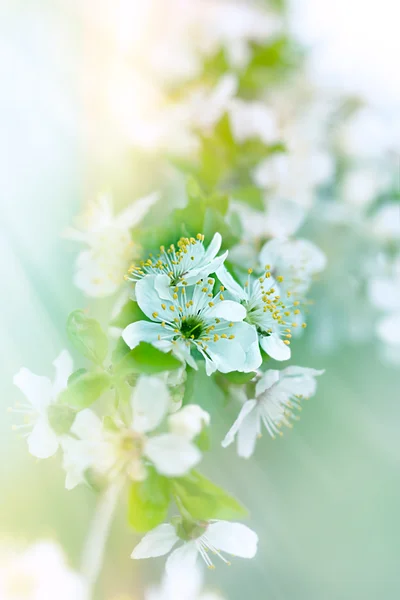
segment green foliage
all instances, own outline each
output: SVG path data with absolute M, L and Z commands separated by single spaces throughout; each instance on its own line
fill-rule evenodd
M 196 471 L 192 471 L 189 475 L 181 478 L 176 478 L 171 481 L 173 493 L 179 507 L 181 507 L 194 519 L 200 520 L 221 519 L 225 519 L 229 520 L 242 517 L 247 515 L 247 511 L 240 503 L 221 488 Z
M 57 435 L 63 435 L 68 433 L 74 421 L 76 414 L 75 410 L 68 406 L 57 404 L 53 404 L 48 407 L 47 413 L 50 425 Z
M 174 356 L 170 352 L 166 353 L 159 350 L 147 342 L 142 342 L 133 349 L 128 351 L 115 366 L 115 373 L 117 377 L 125 377 L 130 374 L 135 373 L 154 374 L 166 371 L 171 371 L 181 367 L 181 362 Z
M 256 373 L 254 372 L 247 373 L 235 371 L 231 372 L 223 375 L 224 378 L 227 379 L 230 384 L 237 385 L 242 385 L 247 383 L 253 379 L 256 375 Z
M 141 320 L 146 320 L 146 316 L 139 307 L 138 303 L 130 299 L 123 307 L 120 313 L 111 321 L 110 325 L 114 327 L 123 328 L 123 329 L 132 323 Z
M 75 380 L 88 371 L 87 370 L 86 368 L 79 368 L 70 375 L 68 379 L 68 385 L 72 384 Z
M 67 322 L 67 333 L 70 340 L 78 352 L 94 363 L 101 365 L 106 357 L 108 350 L 108 340 L 99 323 L 94 319 L 90 318 L 81 310 L 76 310 L 69 314 Z
M 154 468 L 148 466 L 147 477 L 144 481 L 131 483 L 128 506 L 128 520 L 130 525 L 138 532 L 146 532 L 165 521 L 167 515 L 170 502 L 170 483 L 168 479 L 158 474 Z
M 129 346 L 126 344 L 122 337 L 120 337 L 117 342 L 112 354 L 111 360 L 113 365 L 117 365 L 129 352 L 130 350 Z
M 59 397 L 59 403 L 76 409 L 81 410 L 90 406 L 106 391 L 111 387 L 112 379 L 109 374 L 102 372 L 86 372 L 72 381 L 65 390 L 62 391 Z
M 262 44 L 254 43 L 251 45 L 252 57 L 244 71 L 240 74 L 239 81 L 239 95 L 252 98 L 258 93 L 260 89 L 264 89 L 269 85 L 276 83 L 299 66 L 304 57 L 304 53 L 300 46 L 291 39 L 284 35 L 277 37 L 268 44 Z

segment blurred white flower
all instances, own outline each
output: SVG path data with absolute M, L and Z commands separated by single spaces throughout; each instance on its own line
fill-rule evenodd
M 254 452 L 257 438 L 261 436 L 261 427 L 262 423 L 273 438 L 277 434 L 281 435 L 280 429 L 284 424 L 290 428 L 294 410 L 299 409 L 301 399 L 310 397 L 315 394 L 317 385 L 315 377 L 321 375 L 325 371 L 293 366 L 280 371 L 272 370 L 266 371 L 257 382 L 255 392 L 255 398 L 250 400 L 246 398 L 238 417 L 222 442 L 222 446 L 226 447 L 233 443 L 237 436 L 237 450 L 240 457 L 249 458 Z
M 0 600 L 89 600 L 85 583 L 82 577 L 73 571 L 66 563 L 62 552 L 58 545 L 53 542 L 41 541 L 21 551 L 8 547 L 0 548 Z
M 400 122 L 393 121 L 390 114 L 386 115 L 375 109 L 369 106 L 364 106 L 358 110 L 355 114 L 343 123 L 338 132 L 340 146 L 343 152 L 359 161 L 367 159 L 380 159 L 386 154 L 391 151 L 397 151 L 399 147 L 399 130 Z
M 384 205 L 378 209 L 371 219 L 368 226 L 369 230 L 381 241 L 389 241 L 399 242 L 400 238 L 400 204 L 393 202 Z
M 201 433 L 203 429 L 210 424 L 210 415 L 197 404 L 190 404 L 185 406 L 177 412 L 168 417 L 169 431 L 175 434 L 183 437 L 191 441 Z
M 229 109 L 229 114 L 234 138 L 237 142 L 242 143 L 249 139 L 258 138 L 265 144 L 272 144 L 279 141 L 279 133 L 275 115 L 273 111 L 265 102 L 259 101 L 246 101 L 239 98 L 235 98 L 230 102 Z
M 112 201 L 110 197 L 106 195 L 101 196 L 89 206 L 87 211 L 79 220 L 79 228 L 70 228 L 65 233 L 66 238 L 86 244 L 90 248 L 79 253 L 76 264 L 76 272 L 74 280 L 77 287 L 83 290 L 86 295 L 96 297 L 108 296 L 114 294 L 123 283 L 124 276 L 132 259 L 136 253 L 130 230 L 139 223 L 158 198 L 158 193 L 153 193 L 135 202 L 116 216 L 113 215 Z
M 209 550 L 227 564 L 231 564 L 225 558 L 222 553 L 226 553 L 243 558 L 253 558 L 257 551 L 258 538 L 255 532 L 243 524 L 224 521 L 212 521 L 210 522 L 201 522 L 194 525 L 185 539 L 179 537 L 177 530 L 183 535 L 179 527 L 175 528 L 172 524 L 162 524 L 146 534 L 132 552 L 131 559 L 142 559 L 163 556 L 170 553 L 175 545 L 179 542 L 184 542 L 170 554 L 166 563 L 166 569 L 167 573 L 183 572 L 194 567 L 200 555 L 209 568 L 215 568 L 208 552 Z
M 127 326 L 122 334 L 125 342 L 130 348 L 134 348 L 142 341 L 148 342 L 165 351 L 172 350 L 178 358 L 197 370 L 197 365 L 191 354 L 191 349 L 197 349 L 204 358 L 208 376 L 217 370 L 221 372 L 241 371 L 249 372 L 261 365 L 261 357 L 254 356 L 252 349 L 257 338 L 256 329 L 243 321 L 247 313 L 239 303 L 224 299 L 221 291 L 214 294 L 214 279 L 199 279 L 194 286 L 175 287 L 171 296 L 169 275 L 148 275 L 136 283 L 136 298 L 141 309 L 151 321 L 137 321 Z M 170 295 L 170 299 L 166 299 L 166 293 Z
M 55 454 L 59 446 L 60 437 L 53 429 L 49 421 L 49 410 L 56 401 L 58 396 L 67 386 L 68 379 L 73 370 L 72 358 L 67 350 L 63 350 L 53 363 L 56 373 L 53 383 L 48 377 L 36 375 L 26 368 L 21 368 L 13 379 L 14 384 L 20 389 L 25 396 L 27 402 L 23 404 L 19 403 L 17 408 L 8 409 L 14 413 L 22 413 L 25 417 L 26 423 L 22 425 L 13 425 L 14 430 L 28 431 L 32 429 L 29 433 L 26 433 L 29 451 L 34 456 L 38 458 L 47 458 Z
M 222 596 L 218 593 L 214 592 L 206 592 L 202 591 L 202 585 L 203 575 L 201 570 L 197 565 L 192 568 L 184 570 L 181 569 L 173 570 L 169 573 L 165 573 L 161 585 L 148 590 L 145 595 L 145 600 L 223 600 Z
M 120 422 L 116 423 L 109 430 L 90 409 L 83 410 L 77 416 L 71 431 L 77 439 L 70 437 L 63 439 L 62 444 L 64 455 L 63 466 L 67 473 L 66 484 L 67 489 L 71 489 L 85 480 L 85 471 L 90 468 L 102 475 L 113 478 L 123 472 L 132 480 L 142 480 L 146 478 L 146 461 L 150 461 L 161 475 L 173 477 L 182 476 L 201 461 L 201 451 L 186 437 L 174 431 L 148 436 L 161 425 L 169 410 L 171 400 L 167 384 L 160 378 L 141 375 L 138 380 L 131 396 L 132 420 L 129 427 Z
M 264 212 L 254 209 L 240 202 L 232 203 L 232 210 L 240 216 L 243 229 L 243 236 L 244 240 L 254 240 L 268 238 L 285 238 L 293 236 L 301 226 L 306 216 L 306 210 L 298 204 L 289 200 L 284 200 L 280 198 L 265 198 L 266 207 Z M 232 261 L 232 250 L 230 250 L 230 258 Z

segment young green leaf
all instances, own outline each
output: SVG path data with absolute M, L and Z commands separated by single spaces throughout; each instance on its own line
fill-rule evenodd
M 178 500 L 178 505 L 183 506 L 193 519 L 203 520 L 218 519 L 225 519 L 229 520 L 245 516 L 247 515 L 247 511 L 240 503 L 221 488 L 216 485 L 196 471 L 192 471 L 189 475 L 181 478 L 172 479 L 172 488 L 174 495 Z
M 138 346 L 128 352 L 117 364 L 115 368 L 115 372 L 118 377 L 124 377 L 132 373 L 156 374 L 161 372 L 174 370 L 181 367 L 181 362 L 174 356 L 170 353 L 166 353 L 159 350 L 150 344 L 141 342 Z
M 59 397 L 59 403 L 80 410 L 88 407 L 94 403 L 106 390 L 110 388 L 112 381 L 111 377 L 106 373 L 87 372 L 72 381 L 65 390 L 62 391 Z
M 146 480 L 132 483 L 129 494 L 128 513 L 128 520 L 130 525 L 139 532 L 146 532 L 163 522 L 166 518 L 170 502 L 170 484 L 168 479 L 160 475 L 152 468 L 148 468 Z
M 75 419 L 76 411 L 69 406 L 57 404 L 51 404 L 48 408 L 47 413 L 50 425 L 57 435 L 62 435 L 68 433 Z
M 81 310 L 76 310 L 69 314 L 67 322 L 67 333 L 71 342 L 78 351 L 89 360 L 97 364 L 101 365 L 106 357 L 108 349 L 108 340 L 99 323 L 94 319 L 90 318 Z
M 245 384 L 252 380 L 256 375 L 256 373 L 254 372 L 245 373 L 243 372 L 234 371 L 229 373 L 224 374 L 224 376 L 229 382 L 230 383 L 234 385 L 240 385 Z

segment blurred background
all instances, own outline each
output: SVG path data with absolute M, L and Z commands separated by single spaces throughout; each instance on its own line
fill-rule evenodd
M 162 77 L 167 59 L 178 69 L 186 69 L 182 48 L 172 48 L 176 27 L 188 27 L 184 19 L 177 24 L 170 14 L 189 14 L 190 3 L 180 2 L 178 13 L 171 13 L 167 1 L 158 0 L 156 23 L 147 40 L 140 27 L 144 3 L 132 1 L 13 1 L 0 6 L 0 124 L 1 205 L 0 256 L 2 287 L 0 330 L 3 348 L 1 364 L 0 485 L 0 539 L 27 541 L 49 538 L 60 541 L 71 564 L 78 569 L 82 544 L 95 503 L 94 494 L 82 486 L 66 493 L 58 457 L 38 462 L 27 453 L 26 444 L 11 429 L 13 418 L 6 410 L 20 397 L 11 380 L 22 365 L 39 374 L 51 375 L 51 361 L 67 344 L 64 323 L 71 309 L 90 307 L 100 315 L 107 314 L 111 300 L 90 300 L 72 284 L 77 247 L 61 237 L 83 206 L 100 192 L 111 192 L 117 206 L 124 206 L 156 187 L 163 170 L 158 153 L 138 152 L 140 135 L 148 140 L 149 130 L 137 131 L 144 100 L 131 78 L 132 60 L 139 71 L 146 69 L 152 40 L 170 28 L 170 33 L 153 64 L 153 77 Z M 293 364 L 327 369 L 319 381 L 317 396 L 307 403 L 295 428 L 274 442 L 265 435 L 250 463 L 236 458 L 233 449 L 221 450 L 219 442 L 234 417 L 235 407 L 225 410 L 215 397 L 209 408 L 217 425 L 213 432 L 213 452 L 205 459 L 203 471 L 238 495 L 251 509 L 250 524 L 260 535 L 260 552 L 252 563 L 236 561 L 234 567 L 221 566 L 206 579 L 210 586 L 220 587 L 228 599 L 314 600 L 397 598 L 400 594 L 400 520 L 399 362 L 387 360 L 373 334 L 375 316 L 370 316 L 365 301 L 358 301 L 349 283 L 371 245 L 352 210 L 335 213 L 336 202 L 343 206 L 340 188 L 335 189 L 334 199 L 310 212 L 300 232 L 322 246 L 331 261 L 314 288 L 315 316 L 310 315 L 310 333 L 293 344 Z M 400 9 L 397 0 L 322 0 L 296 0 L 284 6 L 282 2 L 260 3 L 285 22 L 286 31 L 307 50 L 307 74 L 325 110 L 341 95 L 359 96 L 379 113 L 387 139 L 399 132 L 400 75 L 398 70 Z M 123 504 L 114 524 L 97 593 L 97 600 L 140 599 L 144 587 L 161 573 L 162 562 L 136 565 L 128 558 L 137 538 L 126 526 Z M 382 168 L 391 172 L 393 190 L 399 179 L 399 136 Z M 361 335 L 348 334 L 362 315 Z M 374 167 L 383 155 L 368 157 Z M 359 146 L 371 143 L 358 138 Z

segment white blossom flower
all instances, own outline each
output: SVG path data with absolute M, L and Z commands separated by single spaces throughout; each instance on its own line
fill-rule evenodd
M 261 424 L 263 423 L 269 433 L 273 438 L 277 434 L 281 435 L 280 429 L 282 425 L 291 426 L 290 421 L 293 417 L 293 411 L 300 408 L 300 399 L 313 396 L 316 391 L 316 382 L 315 377 L 321 375 L 325 371 L 293 366 L 280 371 L 272 370 L 266 371 L 257 382 L 255 390 L 255 398 L 245 401 L 238 417 L 222 442 L 222 446 L 227 448 L 237 436 L 237 450 L 240 457 L 248 458 L 253 454 L 257 438 L 261 435 Z
M 252 241 L 262 240 L 266 238 L 287 238 L 293 236 L 301 226 L 307 213 L 303 207 L 292 201 L 279 198 L 268 198 L 264 212 L 252 208 L 240 202 L 236 202 L 232 203 L 232 212 L 237 213 L 240 217 L 243 229 L 243 236 L 244 240 Z M 230 250 L 230 260 L 243 264 L 240 259 L 243 242 L 238 246 Z M 253 265 L 255 258 L 255 253 L 254 251 Z M 238 252 L 236 257 L 236 248 Z
M 0 600 L 89 600 L 85 581 L 79 574 L 74 572 L 66 563 L 62 552 L 58 545 L 49 541 L 41 541 L 23 550 L 7 547 L 0 547 Z
M 168 421 L 170 431 L 187 439 L 192 440 L 202 432 L 202 430 L 210 424 L 210 417 L 209 413 L 196 404 L 190 404 L 185 406 L 177 412 L 169 416 Z
M 96 297 L 108 296 L 114 294 L 123 282 L 125 273 L 135 253 L 135 249 L 130 230 L 138 224 L 158 198 L 158 193 L 153 193 L 135 202 L 116 216 L 113 215 L 112 202 L 110 197 L 106 195 L 101 196 L 89 206 L 87 211 L 80 219 L 81 223 L 78 229 L 71 228 L 66 231 L 65 237 L 88 245 L 89 249 L 83 251 L 79 254 L 76 264 L 77 268 L 74 281 L 77 287 L 83 290 L 86 295 Z
M 291 355 L 290 344 L 292 322 L 299 309 L 286 304 L 280 297 L 279 284 L 272 276 L 270 271 L 266 271 L 262 277 L 252 277 L 252 269 L 249 269 L 247 279 L 243 287 L 236 282 L 223 264 L 217 271 L 217 276 L 235 300 L 241 303 L 246 310 L 246 321 L 256 327 L 259 343 L 266 353 L 276 360 L 280 361 L 289 359 Z M 282 279 L 278 276 L 278 281 Z
M 141 309 L 151 321 L 138 321 L 127 326 L 123 333 L 123 339 L 130 348 L 134 348 L 142 341 L 148 342 L 165 351 L 172 350 L 180 358 L 194 368 L 198 368 L 191 354 L 191 349 L 197 349 L 206 361 L 206 370 L 209 375 L 217 370 L 222 372 L 241 371 L 252 371 L 261 364 L 260 356 L 254 353 L 257 346 L 257 336 L 255 328 L 247 323 L 242 322 L 246 315 L 245 309 L 236 302 L 225 300 L 221 290 L 214 295 L 214 279 L 200 280 L 192 287 L 182 285 L 171 289 L 169 275 L 148 275 L 136 283 L 136 298 Z
M 145 595 L 145 600 L 223 600 L 222 596 L 216 592 L 206 592 L 202 591 L 202 584 L 203 576 L 202 571 L 197 565 L 192 568 L 184 570 L 178 569 L 169 573 L 165 573 L 160 586 L 149 589 Z
M 53 383 L 48 377 L 36 375 L 26 368 L 21 368 L 13 379 L 14 384 L 22 391 L 26 398 L 26 402 L 17 404 L 17 408 L 9 408 L 10 412 L 23 414 L 27 422 L 22 425 L 13 425 L 14 430 L 28 431 L 32 429 L 29 433 L 26 433 L 29 451 L 34 456 L 38 458 L 47 458 L 55 454 L 59 446 L 60 438 L 51 426 L 49 419 L 49 411 L 59 395 L 67 386 L 68 379 L 73 370 L 72 359 L 68 351 L 63 350 L 53 363 L 56 373 Z
M 258 538 L 255 532 L 243 524 L 224 521 L 212 521 L 192 524 L 188 527 L 183 525 L 162 524 L 146 534 L 132 552 L 131 559 L 142 559 L 163 556 L 170 553 L 178 542 L 184 543 L 174 550 L 168 558 L 166 564 L 167 573 L 182 571 L 193 568 L 200 556 L 209 568 L 215 568 L 208 552 L 209 550 L 227 564 L 230 564 L 222 554 L 226 553 L 243 558 L 253 558 L 257 551 Z
M 275 239 L 266 243 L 261 250 L 259 257 L 259 263 L 263 268 L 266 264 L 274 277 L 277 273 L 283 278 L 284 282 L 283 289 L 288 290 L 297 298 L 301 298 L 306 292 L 310 286 L 313 276 L 325 269 L 327 260 L 324 253 L 310 241 L 302 239 L 292 240 L 281 240 Z
M 161 298 L 170 299 L 171 295 L 169 288 L 184 285 L 191 285 L 212 273 L 223 263 L 229 252 L 224 252 L 221 256 L 217 256 L 221 246 L 222 240 L 220 233 L 215 233 L 206 251 L 204 247 L 204 235 L 198 234 L 196 238 L 181 238 L 177 244 L 177 250 L 174 244 L 166 249 L 161 245 L 160 252 L 156 257 L 150 257 L 145 261 L 141 261 L 139 266 L 133 265 L 129 268 L 127 278 L 133 281 L 138 281 L 148 275 L 168 275 L 169 281 L 165 291 L 162 287 L 162 282 L 167 281 L 164 277 L 156 280 L 156 286 Z
M 264 144 L 272 144 L 279 141 L 279 134 L 275 114 L 270 107 L 267 106 L 265 102 L 257 101 L 247 101 L 237 98 L 233 98 L 230 103 L 228 111 L 232 128 L 232 132 L 234 137 L 237 142 L 242 143 L 250 139 L 259 138 Z
M 102 475 L 112 478 L 124 472 L 131 480 L 142 480 L 146 478 L 146 462 L 150 461 L 161 475 L 178 477 L 184 475 L 201 460 L 201 454 L 198 448 L 186 437 L 172 430 L 167 433 L 149 435 L 161 425 L 168 412 L 171 400 L 167 385 L 161 378 L 142 375 L 137 382 L 131 397 L 132 421 L 128 426 L 118 421 L 112 429 L 107 429 L 91 409 L 82 410 L 77 416 L 71 431 L 77 439 L 70 437 L 63 439 L 64 460 L 63 465 L 67 473 L 66 488 L 71 489 L 85 480 L 86 469 L 92 469 Z

